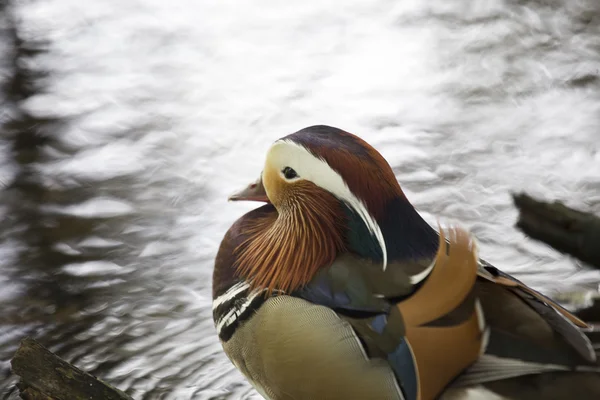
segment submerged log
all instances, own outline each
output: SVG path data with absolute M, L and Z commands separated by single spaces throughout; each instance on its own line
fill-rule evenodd
M 25 338 L 21 343 L 11 362 L 13 372 L 22 379 L 17 385 L 20 391 L 21 398 L 25 400 L 77 400 L 81 399 L 92 400 L 134 400 L 129 396 L 121 391 L 68 363 L 49 351 L 36 341 L 30 338 Z
M 523 193 L 513 195 L 514 202 L 519 211 L 519 217 L 516 226 L 529 236 L 546 243 L 559 251 L 569 254 L 595 267 L 600 269 L 600 217 L 588 212 L 579 211 L 568 207 L 557 201 L 550 203 L 537 200 Z

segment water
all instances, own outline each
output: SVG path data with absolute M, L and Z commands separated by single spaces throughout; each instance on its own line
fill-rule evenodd
M 309 125 L 324 123 L 356 132 L 378 148 L 393 166 L 407 195 L 431 222 L 435 215 L 461 220 L 478 235 L 484 258 L 549 294 L 579 290 L 597 290 L 600 273 L 527 238 L 513 227 L 516 215 L 509 193 L 522 190 L 545 199 L 561 199 L 570 205 L 600 213 L 600 4 L 596 0 L 379 1 L 341 3 L 323 0 L 292 3 L 266 0 L 245 4 L 228 0 L 121 1 L 17 0 L 0 7 L 0 130 L 0 225 L 0 353 L 0 397 L 16 399 L 8 362 L 23 336 L 33 336 L 65 358 L 141 399 L 237 399 L 257 396 L 222 353 L 211 319 L 210 283 L 213 259 L 221 237 L 233 221 L 255 204 L 227 204 L 227 195 L 257 177 L 271 141 Z

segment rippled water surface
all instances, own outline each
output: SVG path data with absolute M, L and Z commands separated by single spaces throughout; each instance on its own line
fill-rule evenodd
M 394 167 L 406 194 L 431 221 L 435 215 L 462 220 L 480 239 L 483 257 L 547 293 L 597 289 L 600 273 L 527 238 L 513 227 L 517 215 L 510 200 L 511 191 L 525 190 L 534 195 L 600 213 L 600 3 L 596 0 L 472 0 L 338 2 L 322 0 L 291 3 L 269 0 L 242 3 L 229 0 L 95 0 L 16 0 L 0 5 L 0 183 L 0 305 L 0 397 L 16 398 L 8 362 L 23 335 L 33 336 L 65 358 L 141 399 L 238 399 L 256 396 L 223 354 L 211 320 L 211 264 L 221 238 L 232 221 L 255 204 L 227 204 L 227 194 L 258 177 L 266 148 L 277 138 L 312 124 L 324 123 L 355 132 L 377 147 Z

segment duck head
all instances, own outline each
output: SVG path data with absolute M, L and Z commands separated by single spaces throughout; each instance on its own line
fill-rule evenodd
M 339 253 L 349 251 L 379 263 L 385 269 L 388 262 L 436 255 L 438 244 L 437 233 L 421 218 L 405 197 L 390 166 L 377 150 L 355 135 L 330 126 L 313 126 L 279 139 L 269 149 L 261 176 L 245 189 L 231 196 L 230 200 L 250 200 L 271 203 L 276 211 L 258 219 L 252 219 L 244 228 L 249 237 L 236 249 L 237 255 L 236 268 L 255 288 L 272 290 L 293 291 L 309 281 L 320 268 L 330 265 Z

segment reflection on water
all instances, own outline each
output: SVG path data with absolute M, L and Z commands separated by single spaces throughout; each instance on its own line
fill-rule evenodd
M 587 270 L 572 260 L 525 238 L 512 227 L 516 217 L 508 193 L 518 190 L 600 212 L 599 92 L 600 48 L 600 4 L 595 1 L 487 1 L 468 4 L 461 1 L 346 3 L 344 10 L 332 2 L 314 1 L 294 5 L 264 0 L 254 8 L 227 1 L 117 1 L 31 0 L 0 4 L 0 181 L 2 185 L 0 235 L 0 375 L 0 397 L 16 398 L 8 361 L 24 335 L 33 336 L 68 360 L 122 388 L 137 399 L 246 398 L 256 396 L 223 355 L 212 326 L 210 290 L 211 263 L 224 230 L 250 205 L 225 203 L 227 194 L 257 177 L 266 147 L 276 138 L 314 123 L 329 123 L 361 134 L 386 155 L 410 199 L 426 214 L 462 219 L 479 237 L 484 257 L 536 287 L 551 292 L 598 288 L 600 272 Z

